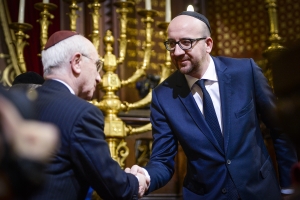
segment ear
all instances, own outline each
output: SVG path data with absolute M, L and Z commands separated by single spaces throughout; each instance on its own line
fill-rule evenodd
M 208 37 L 206 40 L 206 52 L 209 53 L 210 53 L 213 47 L 213 41 L 211 37 Z
M 73 55 L 70 62 L 72 71 L 75 74 L 80 74 L 81 72 L 81 63 L 80 63 L 82 60 L 83 59 L 81 54 L 79 53 L 77 53 Z

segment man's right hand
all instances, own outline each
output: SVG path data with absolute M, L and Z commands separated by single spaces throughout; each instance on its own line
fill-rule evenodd
M 146 170 L 141 167 L 137 165 L 133 165 L 132 168 L 126 168 L 125 171 L 126 173 L 130 173 L 134 175 L 138 178 L 139 184 L 139 198 L 141 198 L 148 189 L 150 185 L 150 178 Z

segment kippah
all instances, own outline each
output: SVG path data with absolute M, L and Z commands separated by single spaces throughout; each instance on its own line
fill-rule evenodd
M 12 85 L 19 84 L 43 84 L 44 82 L 44 78 L 40 75 L 35 72 L 31 71 L 29 71 L 24 73 L 23 73 L 15 77 L 14 82 L 13 80 Z
M 199 13 L 192 11 L 184 11 L 182 12 L 177 16 L 182 15 L 186 15 L 191 16 L 200 20 L 206 24 L 209 29 L 209 30 L 211 34 L 211 29 L 208 19 L 203 15 Z
M 78 35 L 78 33 L 73 31 L 65 30 L 61 30 L 63 31 L 58 31 L 52 34 L 49 38 L 44 48 L 44 50 L 45 50 L 53 46 L 63 40 L 72 36 L 77 35 Z

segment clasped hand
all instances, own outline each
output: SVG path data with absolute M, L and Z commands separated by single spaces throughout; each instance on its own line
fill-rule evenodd
M 145 170 L 137 165 L 134 165 L 130 168 L 126 168 L 125 171 L 126 173 L 130 173 L 134 175 L 138 178 L 139 184 L 139 198 L 141 198 L 148 189 L 150 185 L 150 177 L 146 175 Z

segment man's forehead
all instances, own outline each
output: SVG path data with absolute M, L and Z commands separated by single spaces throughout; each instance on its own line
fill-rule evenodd
M 186 22 L 190 21 L 194 21 L 195 19 L 200 21 L 204 23 L 206 25 L 210 32 L 211 32 L 211 29 L 209 21 L 205 16 L 199 13 L 192 11 L 184 11 L 179 14 L 172 20 L 170 24 L 171 24 L 173 20 L 175 23 L 178 22 L 185 21 L 186 19 Z
M 201 30 L 201 27 L 203 26 L 199 26 L 199 21 L 188 16 L 177 16 L 178 19 L 174 19 L 171 21 L 169 26 L 167 30 L 168 36 L 168 37 L 189 37 L 189 35 L 198 35 Z M 186 19 L 187 17 L 188 21 L 187 23 Z M 205 26 L 204 23 L 203 25 Z M 176 38 L 178 39 L 180 38 Z

